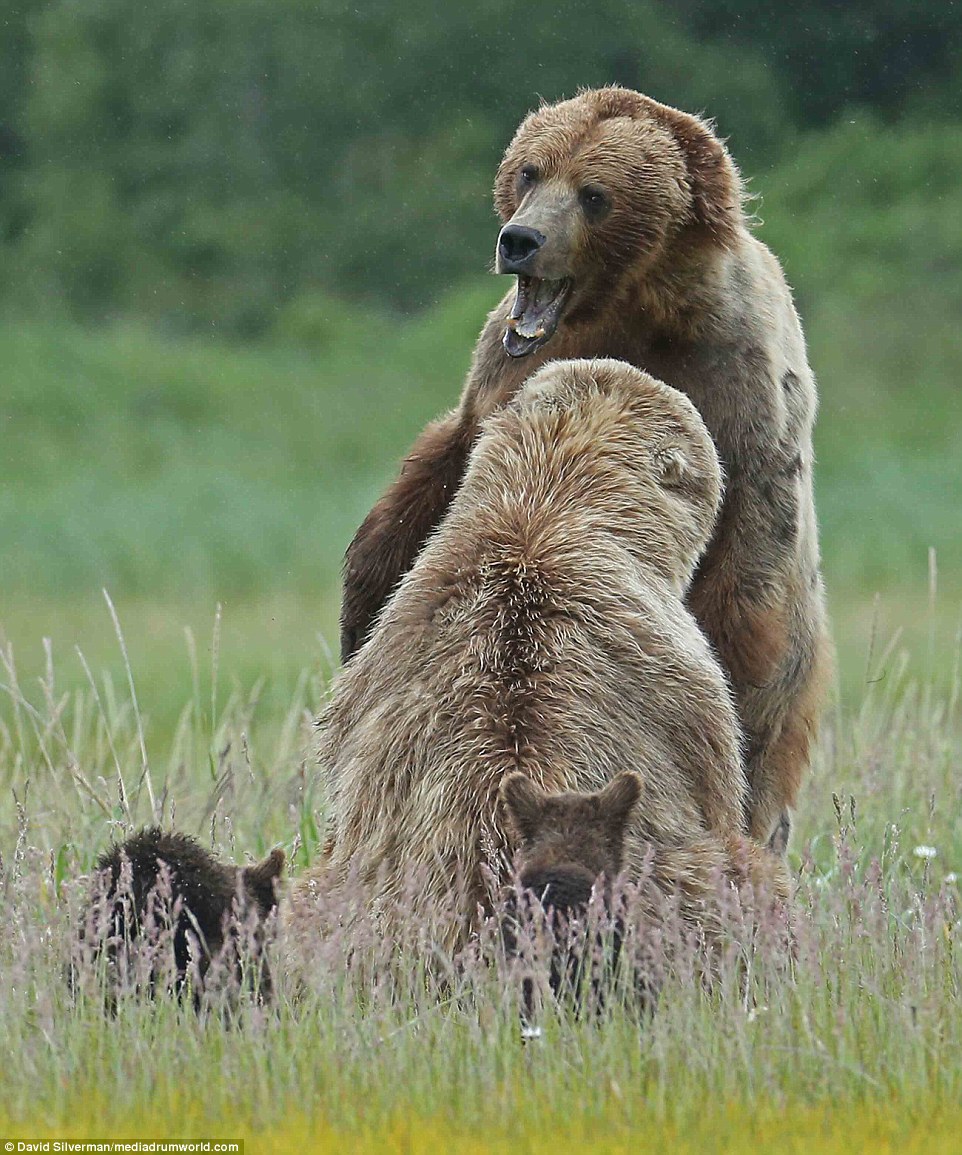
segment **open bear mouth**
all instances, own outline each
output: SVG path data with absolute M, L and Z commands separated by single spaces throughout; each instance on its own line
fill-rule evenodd
M 544 280 L 519 274 L 517 288 L 517 295 L 508 318 L 503 344 L 506 351 L 511 357 L 523 357 L 544 345 L 554 333 L 570 294 L 572 283 L 570 277 L 559 280 Z

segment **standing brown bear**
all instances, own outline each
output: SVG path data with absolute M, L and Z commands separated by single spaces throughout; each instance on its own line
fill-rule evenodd
M 525 118 L 501 162 L 494 200 L 504 223 L 497 243 L 497 269 L 517 276 L 517 286 L 492 313 L 480 337 L 459 407 L 424 430 L 405 462 L 399 477 L 368 515 L 347 552 L 342 615 L 342 659 L 349 660 L 368 635 L 378 614 L 457 492 L 483 420 L 514 396 L 523 381 L 549 357 L 616 357 L 642 368 L 690 396 L 710 429 L 727 477 L 725 502 L 711 543 L 688 594 L 688 603 L 731 678 L 747 743 L 749 829 L 755 838 L 783 846 L 810 750 L 830 665 L 812 489 L 812 431 L 817 398 L 798 319 L 778 261 L 748 229 L 739 177 L 731 158 L 707 122 L 615 86 L 541 108 Z
M 412 884 L 422 913 L 442 908 L 447 920 L 437 941 L 453 951 L 463 940 L 488 896 L 484 868 L 501 878 L 515 849 L 498 795 L 506 775 L 518 770 L 549 792 L 599 790 L 625 768 L 640 773 L 646 792 L 624 840 L 625 870 L 636 875 L 650 865 L 658 891 L 678 897 L 684 919 L 710 933 L 718 878 L 751 879 L 784 895 L 784 882 L 773 855 L 741 837 L 747 791 L 736 714 L 723 672 L 682 598 L 712 531 L 721 495 L 719 461 L 704 423 L 687 397 L 623 362 L 597 360 L 550 363 L 533 376 L 510 403 L 489 416 L 446 515 L 378 620 L 369 642 L 340 673 L 320 725 L 320 760 L 330 799 L 329 834 L 326 858 L 293 887 L 289 927 L 311 926 L 311 896 L 363 895 L 363 905 L 383 913 L 386 936 L 393 910 L 410 900 Z

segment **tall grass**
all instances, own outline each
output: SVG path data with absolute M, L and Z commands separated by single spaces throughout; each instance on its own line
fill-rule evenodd
M 962 872 L 962 740 L 958 646 L 936 638 L 953 678 L 912 680 L 898 647 L 876 646 L 860 702 L 832 712 L 798 815 L 792 862 L 798 881 L 797 958 L 791 970 L 766 971 L 764 953 L 749 957 L 749 977 L 706 988 L 679 975 L 667 982 L 654 1020 L 643 1026 L 617 1006 L 601 1021 L 547 1013 L 541 1039 L 522 1046 L 515 1003 L 490 967 L 467 968 L 447 998 L 423 984 L 388 997 L 355 988 L 330 954 L 318 953 L 317 982 L 263 1006 L 249 1004 L 231 1024 L 168 1000 L 124 1002 L 111 1018 L 91 999 L 70 1000 L 62 970 L 86 872 L 108 840 L 159 814 L 237 862 L 283 843 L 297 873 L 316 855 L 323 830 L 324 801 L 305 751 L 310 718 L 326 681 L 320 666 L 305 672 L 285 711 L 258 717 L 258 687 L 226 693 L 212 676 L 181 679 L 184 707 L 169 753 L 158 758 L 143 730 L 129 685 L 93 672 L 85 689 L 61 692 L 52 660 L 39 683 L 21 683 L 9 648 L 5 651 L 0 726 L 0 801 L 3 871 L 0 893 L 0 1030 L 10 1056 L 0 1090 L 0 1122 L 14 1139 L 113 1137 L 227 1140 L 245 1137 L 248 1151 L 289 1150 L 308 1141 L 331 1150 L 541 1150 L 560 1141 L 590 1149 L 619 1150 L 644 1142 L 658 1149 L 787 1149 L 862 1150 L 877 1144 L 920 1150 L 923 1135 L 952 1147 L 962 1099 L 961 930 L 958 875 Z

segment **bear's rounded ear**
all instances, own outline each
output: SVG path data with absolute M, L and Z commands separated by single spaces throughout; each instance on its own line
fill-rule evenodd
M 541 825 L 546 795 L 529 777 L 520 772 L 514 772 L 503 780 L 500 790 L 500 796 L 506 808 L 509 819 L 518 837 L 524 842 L 533 841 Z
M 652 454 L 653 467 L 659 482 L 669 487 L 677 487 L 684 482 L 690 471 L 690 464 L 683 443 L 677 437 L 669 436 L 657 445 Z
M 727 247 L 734 242 L 743 218 L 741 181 L 737 170 L 724 145 L 714 131 L 711 123 L 679 110 L 652 102 L 657 107 L 657 114 L 670 130 L 681 147 L 686 161 L 695 221 L 705 229 L 717 243 Z
M 273 898 L 275 885 L 283 876 L 286 859 L 284 850 L 279 847 L 273 850 L 268 857 L 256 864 L 244 868 L 241 873 L 243 884 L 246 891 L 268 901 L 266 905 L 270 905 Z
M 518 410 L 548 415 L 560 413 L 570 409 L 575 398 L 577 385 L 582 384 L 577 378 L 570 378 L 563 373 L 553 364 L 549 364 L 527 379 L 511 403 Z
M 616 776 L 599 794 L 598 799 L 605 815 L 606 825 L 616 829 L 623 828 L 629 820 L 633 809 L 643 794 L 643 780 L 637 772 L 625 771 Z

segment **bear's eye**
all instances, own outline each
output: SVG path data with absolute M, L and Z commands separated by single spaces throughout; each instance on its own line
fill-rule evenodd
M 523 187 L 529 187 L 537 181 L 539 175 L 537 167 L 532 164 L 524 164 L 519 171 L 518 178 L 519 184 Z
M 579 200 L 583 210 L 590 219 L 599 219 L 607 213 L 610 207 L 610 202 L 609 198 L 603 189 L 595 185 L 586 185 L 579 191 Z

